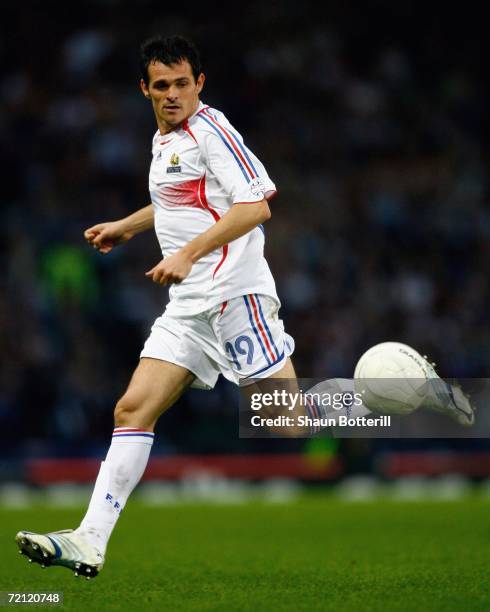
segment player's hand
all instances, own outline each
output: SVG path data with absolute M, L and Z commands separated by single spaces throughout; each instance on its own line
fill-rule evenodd
M 105 254 L 111 251 L 113 247 L 126 242 L 134 235 L 125 225 L 122 219 L 118 221 L 101 223 L 88 228 L 83 234 L 88 243 L 101 253 Z
M 152 279 L 152 281 L 158 284 L 163 285 L 182 282 L 190 273 L 193 263 L 189 255 L 181 251 L 180 251 L 161 261 L 149 271 L 145 273 L 146 276 Z

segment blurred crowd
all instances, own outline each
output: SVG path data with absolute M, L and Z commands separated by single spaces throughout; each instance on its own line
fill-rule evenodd
M 193 16 L 166 12 L 161 4 L 104 2 L 73 6 L 26 5 L 22 13 L 11 7 L 3 28 L 0 76 L 2 189 L 0 308 L 0 423 L 5 453 L 42 453 L 53 440 L 63 452 L 105 442 L 111 430 L 113 404 L 124 390 L 154 318 L 164 310 L 168 291 L 152 284 L 143 274 L 161 258 L 156 238 L 141 236 L 104 257 L 84 244 L 83 229 L 97 222 L 119 218 L 149 203 L 147 183 L 151 138 L 156 128 L 151 108 L 138 89 L 137 54 L 141 40 L 156 33 L 189 35 L 200 46 L 207 80 L 202 100 L 224 111 L 253 151 L 262 159 L 279 189 L 266 230 L 266 254 L 277 283 L 286 327 L 296 340 L 295 366 L 300 377 L 352 376 L 357 359 L 370 345 L 386 340 L 400 340 L 433 357 L 442 376 L 483 377 L 490 375 L 489 276 L 490 252 L 490 216 L 488 178 L 488 96 L 478 32 L 457 38 L 457 24 L 437 22 L 437 15 L 412 13 L 404 3 L 397 9 L 379 2 L 371 14 L 348 3 L 333 15 L 312 4 L 249 4 L 246 14 L 213 16 L 201 6 Z M 184 399 L 183 413 L 173 412 L 160 436 L 162 448 L 215 448 L 212 427 L 203 431 L 202 413 L 221 416 L 235 437 L 235 391 L 222 383 L 214 393 L 193 392 Z

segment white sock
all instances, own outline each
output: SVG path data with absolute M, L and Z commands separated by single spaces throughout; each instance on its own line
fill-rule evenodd
M 77 530 L 104 555 L 109 538 L 130 494 L 141 478 L 146 468 L 153 442 L 154 434 L 139 428 L 125 427 L 116 427 L 113 433 L 111 445 L 105 459 L 101 464 L 100 469 L 86 514 Z
M 307 414 L 312 418 L 320 418 L 337 419 L 341 416 L 345 416 L 349 418 L 354 418 L 365 416 L 371 412 L 359 399 L 359 394 L 356 393 L 353 379 L 338 379 L 327 379 L 319 383 L 307 391 L 307 399 L 309 399 L 306 406 Z M 322 428 L 313 426 L 311 433 L 317 433 Z M 325 399 L 325 403 L 317 400 Z M 335 400 L 335 406 L 332 404 Z

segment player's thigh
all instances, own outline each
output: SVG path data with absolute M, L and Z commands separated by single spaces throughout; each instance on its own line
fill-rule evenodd
M 176 401 L 194 380 L 194 375 L 185 368 L 163 360 L 142 357 L 134 372 L 126 391 L 116 405 L 115 414 L 115 426 L 133 426 L 148 429 L 152 429 L 160 415 Z
M 279 370 L 271 374 L 268 378 L 273 379 L 288 379 L 291 383 L 292 386 L 297 386 L 296 374 L 291 358 L 287 356 L 284 366 Z
M 241 386 L 242 399 L 246 406 L 251 406 L 251 397 L 277 397 L 281 399 L 274 402 L 269 402 L 261 408 L 260 415 L 268 418 L 305 416 L 307 413 L 302 394 L 291 358 L 289 357 L 285 360 L 284 367 L 267 377 L 254 380 L 253 384 Z M 268 427 L 271 434 L 281 437 L 303 437 L 309 433 L 309 428 L 298 424 L 295 418 L 290 425 L 272 426 Z
M 276 389 L 282 393 L 283 389 L 286 393 L 290 394 L 289 397 L 296 397 L 297 399 L 292 402 L 296 414 L 304 414 L 304 406 L 301 405 L 300 398 L 300 392 L 303 391 L 300 387 L 292 361 L 290 357 L 288 357 L 283 368 L 271 374 L 266 380 L 268 381 L 267 388 L 271 388 Z M 288 410 L 290 407 L 288 404 Z M 258 386 L 260 389 L 260 384 Z
M 251 397 L 252 394 L 269 394 L 275 391 L 281 392 L 284 391 L 289 394 L 293 394 L 293 397 L 297 397 L 300 390 L 294 367 L 291 358 L 287 357 L 282 368 L 268 376 L 254 379 L 253 383 L 241 386 L 242 395 L 246 398 Z M 273 405 L 269 411 L 269 416 L 277 416 L 283 412 Z M 283 407 L 288 411 L 289 405 Z M 294 402 L 296 406 L 297 400 Z

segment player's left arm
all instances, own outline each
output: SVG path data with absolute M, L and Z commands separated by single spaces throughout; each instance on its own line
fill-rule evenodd
M 209 229 L 191 241 L 177 252 L 161 261 L 145 274 L 156 283 L 163 285 L 182 282 L 189 274 L 194 263 L 201 258 L 244 235 L 269 219 L 271 214 L 267 199 L 256 202 L 238 203 L 234 204 L 226 214 Z

